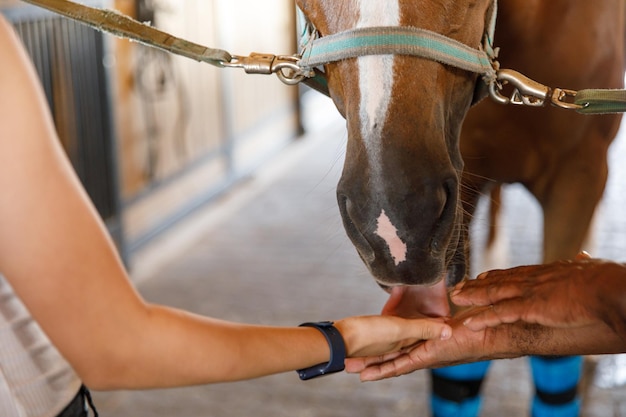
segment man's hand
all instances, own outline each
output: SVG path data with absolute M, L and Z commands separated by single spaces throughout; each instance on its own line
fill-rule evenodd
M 482 310 L 476 310 L 463 321 L 467 327 L 476 331 L 506 323 L 521 321 L 559 328 L 580 327 L 606 322 L 608 305 L 616 289 L 612 283 L 615 277 L 626 278 L 626 267 L 612 262 L 589 258 L 587 254 L 580 254 L 575 261 L 560 261 L 549 264 L 525 266 L 504 270 L 499 270 L 483 273 L 475 280 L 466 281 L 458 285 L 451 294 L 451 301 L 460 306 L 476 306 L 489 307 Z

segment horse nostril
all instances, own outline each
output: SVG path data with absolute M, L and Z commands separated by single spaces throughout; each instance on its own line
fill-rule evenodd
M 357 209 L 352 202 L 346 195 L 337 193 L 339 194 L 337 195 L 340 212 L 344 227 L 348 236 L 356 248 L 359 255 L 366 264 L 372 263 L 375 259 L 375 252 L 363 234 L 359 226 L 363 222 L 359 220 L 360 217 L 357 212 Z
M 458 195 L 458 180 L 455 176 L 444 181 L 443 186 L 443 200 L 442 209 L 439 217 L 434 229 L 430 245 L 431 251 L 437 253 L 446 248 L 447 246 L 447 242 L 452 234 L 456 219 Z

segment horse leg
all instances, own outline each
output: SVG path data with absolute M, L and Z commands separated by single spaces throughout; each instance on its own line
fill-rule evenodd
M 558 175 L 551 177 L 552 184 L 540 193 L 535 194 L 543 207 L 544 215 L 544 263 L 562 259 L 571 259 L 581 250 L 592 225 L 596 207 L 602 196 L 608 173 L 605 149 L 585 149 L 585 153 L 580 153 L 560 164 L 562 168 Z M 580 414 L 582 393 L 578 392 L 583 368 L 583 358 L 579 356 L 567 357 L 531 357 L 530 361 L 532 374 L 536 390 L 532 402 L 532 417 L 539 417 L 555 415 L 564 416 L 576 416 Z M 589 137 L 589 143 L 593 143 L 594 137 Z
M 561 169 L 559 173 L 551 178 L 551 183 L 541 191 L 530 189 L 539 201 L 543 209 L 544 218 L 543 263 L 549 263 L 557 260 L 572 259 L 582 249 L 586 239 L 589 235 L 597 205 L 601 199 L 608 175 L 608 167 L 606 157 L 606 152 L 588 152 L 587 155 L 569 159 L 561 163 Z
M 497 226 L 502 200 L 502 187 L 499 183 L 492 188 L 490 192 L 490 196 L 488 216 L 489 221 L 488 232 L 486 247 L 489 248 L 496 244 L 496 240 L 499 234 L 498 233 Z
M 486 220 L 488 223 L 486 226 L 487 232 L 485 244 L 483 249 L 473 271 L 474 274 L 489 270 L 507 268 L 509 265 L 509 250 L 506 229 L 500 227 L 500 221 L 502 201 L 502 184 L 498 183 L 490 187 L 489 191 L 482 197 L 486 200 L 487 207 Z
M 433 417 L 475 417 L 479 415 L 482 399 L 480 393 L 480 389 L 486 373 L 491 361 L 478 362 L 434 369 L 431 370 L 431 398 L 430 396 L 431 408 Z

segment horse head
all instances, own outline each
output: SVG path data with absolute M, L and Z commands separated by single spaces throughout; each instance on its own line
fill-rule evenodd
M 348 139 L 344 168 L 337 189 L 338 204 L 346 231 L 368 269 L 383 288 L 408 285 L 432 285 L 447 277 L 448 285 L 458 282 L 465 276 L 465 237 L 461 230 L 462 212 L 459 200 L 459 186 L 463 162 L 459 148 L 459 135 L 463 120 L 471 104 L 479 77 L 474 73 L 426 58 L 399 53 L 368 55 L 334 61 L 324 65 L 330 96 L 347 123 Z M 346 0 L 297 0 L 297 4 L 322 39 L 327 36 L 360 28 L 379 27 L 396 28 L 415 27 L 433 32 L 480 50 L 488 23 L 493 0 Z

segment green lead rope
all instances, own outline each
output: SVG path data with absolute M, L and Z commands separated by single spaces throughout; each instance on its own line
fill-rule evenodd
M 585 89 L 577 92 L 574 103 L 582 107 L 576 111 L 582 114 L 600 114 L 619 113 L 626 112 L 626 90 L 618 89 Z

